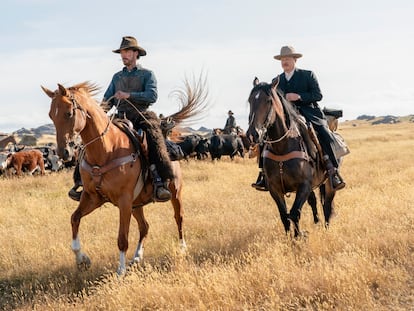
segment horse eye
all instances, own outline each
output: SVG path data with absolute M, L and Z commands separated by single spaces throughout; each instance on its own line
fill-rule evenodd
M 72 110 L 67 112 L 66 111 L 65 116 L 68 120 L 69 119 L 73 117 L 73 111 Z

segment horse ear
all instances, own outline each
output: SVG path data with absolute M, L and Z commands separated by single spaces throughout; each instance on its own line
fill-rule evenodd
M 276 88 L 279 83 L 280 78 L 279 77 L 278 75 L 277 77 L 275 77 L 272 81 L 272 88 Z
M 54 93 L 54 92 L 42 86 L 41 85 L 42 90 L 51 98 L 53 98 L 55 94 Z
M 67 92 L 68 93 L 66 88 L 60 84 L 58 82 L 59 91 L 60 95 L 65 96 L 67 96 Z
M 256 76 L 253 81 L 253 86 L 255 86 L 259 84 L 259 80 Z

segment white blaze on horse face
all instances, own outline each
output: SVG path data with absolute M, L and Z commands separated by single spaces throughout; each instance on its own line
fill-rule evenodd
M 260 96 L 260 92 L 259 90 L 255 96 L 255 99 L 258 100 Z
M 58 107 L 56 107 L 55 112 L 55 118 L 58 114 Z

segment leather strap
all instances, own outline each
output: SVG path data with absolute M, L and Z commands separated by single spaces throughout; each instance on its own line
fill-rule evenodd
M 309 157 L 307 153 L 303 151 L 292 151 L 288 153 L 283 155 L 279 155 L 275 154 L 269 150 L 267 148 L 263 153 L 263 157 L 268 158 L 274 161 L 279 162 L 284 162 L 292 159 L 297 158 L 303 159 L 308 161 L 309 159 Z
M 82 159 L 81 166 L 82 168 L 90 173 L 92 177 L 96 176 L 100 176 L 109 171 L 119 166 L 121 166 L 127 164 L 131 162 L 135 162 L 137 158 L 137 153 L 133 153 L 130 155 L 119 158 L 117 158 L 113 160 L 101 167 L 97 165 L 92 166 L 84 159 Z

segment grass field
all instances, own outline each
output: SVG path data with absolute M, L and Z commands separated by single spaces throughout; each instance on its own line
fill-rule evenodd
M 80 233 L 84 251 L 92 258 L 92 268 L 86 272 L 78 272 L 70 246 L 71 240 L 70 216 L 78 204 L 66 197 L 71 184 L 71 172 L 54 173 L 43 177 L 0 179 L 1 198 L 0 215 L 0 310 L 293 310 L 414 310 L 414 168 L 413 162 L 414 139 L 414 123 L 374 126 L 362 123 L 354 127 L 351 122 L 340 125 L 339 131 L 349 145 L 351 152 L 345 159 L 341 172 L 348 186 L 337 194 L 335 216 L 328 231 L 321 225 L 313 225 L 310 207 L 304 206 L 301 221 L 302 229 L 309 231 L 309 239 L 296 241 L 285 235 L 275 204 L 268 193 L 255 191 L 250 185 L 257 177 L 257 166 L 255 160 L 237 158 L 234 162 L 225 159 L 220 162 L 202 161 L 183 162 L 185 214 L 184 230 L 188 248 L 187 254 L 180 254 L 178 247 L 178 236 L 171 206 L 167 203 L 150 204 L 145 209 L 150 228 L 145 250 L 145 263 L 120 278 L 115 275 L 118 258 L 117 242 L 118 210 L 109 203 L 82 219 Z M 137 238 L 137 227 L 134 220 L 131 224 L 129 258 L 133 255 Z

